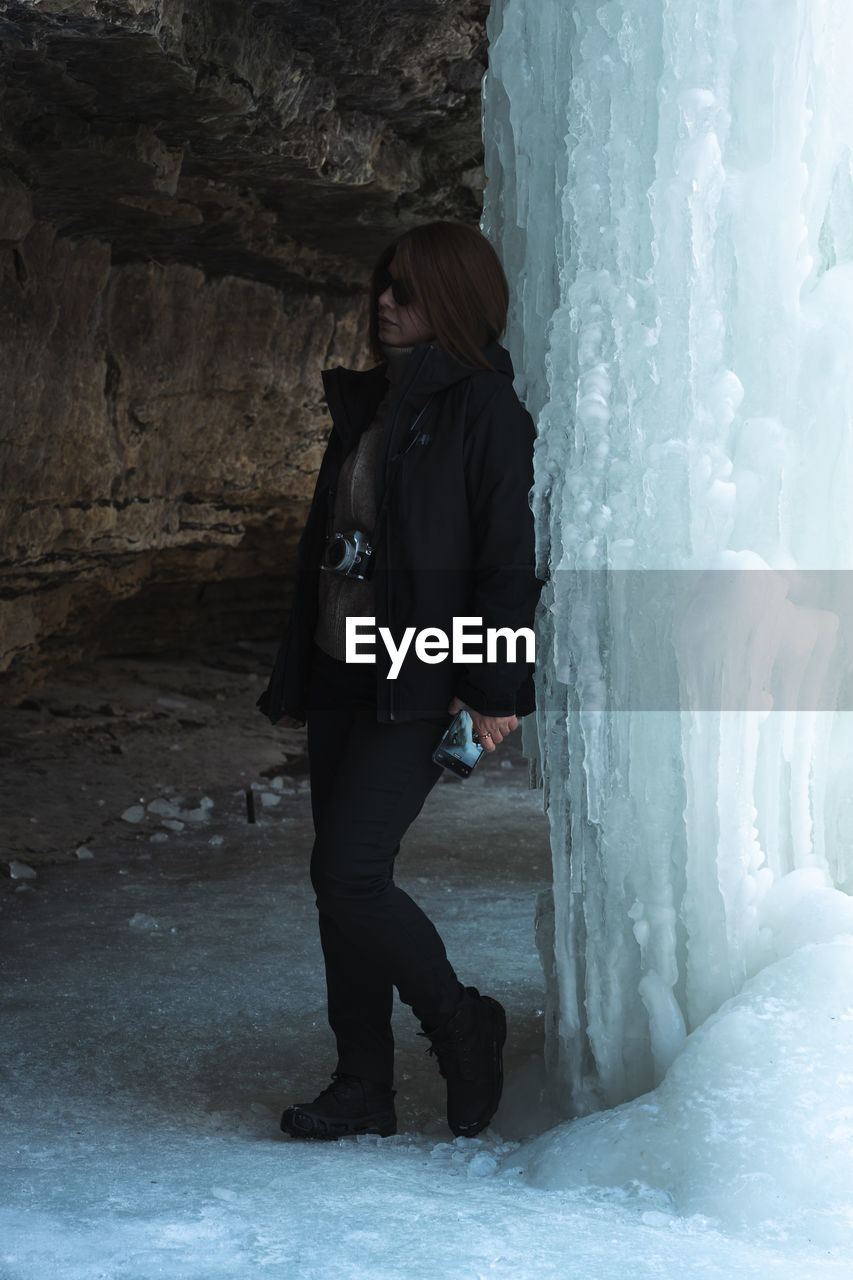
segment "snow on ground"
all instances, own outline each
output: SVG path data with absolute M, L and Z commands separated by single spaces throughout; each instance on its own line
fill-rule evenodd
M 2 903 L 4 1065 L 0 1162 L 0 1279 L 5 1280 L 234 1280 L 265 1275 L 297 1280 L 575 1277 L 592 1280 L 638 1277 L 782 1278 L 850 1277 L 852 1267 L 842 1248 L 816 1248 L 802 1234 L 724 1234 L 710 1218 L 680 1215 L 666 1192 L 637 1182 L 546 1191 L 526 1185 L 511 1171 L 519 1142 L 555 1120 L 539 1098 L 543 983 L 532 934 L 536 896 L 548 881 L 547 835 L 539 794 L 528 792 L 517 750 L 464 783 L 439 784 L 400 858 L 400 879 L 434 916 L 462 977 L 503 1000 L 509 1011 L 509 1087 L 494 1126 L 479 1139 L 454 1141 L 443 1119 L 443 1084 L 406 1009 L 397 1014 L 399 1134 L 336 1144 L 300 1144 L 279 1133 L 278 1116 L 287 1102 L 313 1096 L 332 1067 L 311 893 L 305 873 L 310 841 L 307 788 L 299 773 L 239 776 L 252 751 L 239 752 L 230 786 L 221 759 L 243 739 L 229 729 L 212 764 L 209 735 L 187 728 L 181 738 L 181 791 L 168 780 L 176 752 L 150 752 L 144 769 L 130 747 L 124 757 L 126 792 L 109 792 L 113 823 L 98 828 L 88 856 L 63 865 L 39 865 L 37 878 Z M 97 809 L 100 762 L 84 742 L 63 773 L 90 766 L 83 800 Z M 244 788 L 251 781 L 257 793 L 258 822 L 247 824 Z M 191 790 L 193 741 L 205 743 L 196 789 Z M 69 832 L 83 821 L 65 802 Z M 49 788 L 42 782 L 42 816 L 50 811 Z

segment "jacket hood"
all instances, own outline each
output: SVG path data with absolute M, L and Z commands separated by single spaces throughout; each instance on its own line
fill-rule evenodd
M 405 399 L 416 383 L 416 399 L 422 402 L 453 385 L 477 374 L 500 375 L 514 379 L 514 370 L 510 354 L 498 343 L 490 344 L 482 351 L 492 367 L 465 365 L 444 349 L 433 343 L 421 342 L 415 345 L 407 367 L 396 390 L 395 398 Z M 389 388 L 385 363 L 364 371 L 352 370 L 339 366 L 324 371 L 322 375 L 327 402 L 333 421 L 346 436 L 360 432 L 373 418 L 380 403 Z
M 410 360 L 410 367 L 418 366 L 425 355 L 429 354 L 431 372 L 441 385 L 449 385 L 477 372 L 489 371 L 484 365 L 471 366 L 464 364 L 446 350 L 433 343 L 419 342 L 414 346 Z M 324 386 L 330 378 L 345 377 L 348 382 L 369 381 L 385 371 L 386 365 L 382 363 L 367 370 L 351 370 L 339 365 L 323 371 Z M 483 353 L 493 370 L 513 378 L 514 370 L 509 352 L 495 341 L 484 348 Z

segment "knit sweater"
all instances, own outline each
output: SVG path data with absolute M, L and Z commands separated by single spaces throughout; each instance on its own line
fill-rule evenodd
M 390 396 L 405 371 L 412 348 L 382 347 L 388 364 L 389 392 L 379 406 L 373 422 L 362 434 L 356 447 L 343 462 L 339 475 L 334 506 L 334 532 L 341 533 L 359 530 L 370 540 L 376 521 L 375 476 Z M 319 611 L 314 640 L 318 647 L 331 657 L 344 661 L 346 654 L 346 619 L 350 616 L 375 616 L 374 585 L 371 579 L 363 580 L 324 570 L 319 578 Z

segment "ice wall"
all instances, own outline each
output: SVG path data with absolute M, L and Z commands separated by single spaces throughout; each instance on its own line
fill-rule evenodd
M 538 738 L 555 857 L 549 1060 L 568 1107 L 579 1114 L 638 1095 L 659 1081 L 693 1029 L 781 953 L 768 891 L 796 893 L 800 869 L 841 890 L 853 887 L 853 760 L 846 661 L 853 537 L 853 360 L 853 82 L 847 65 L 853 45 L 853 8 L 841 0 L 492 0 L 484 115 L 488 178 L 484 227 L 502 254 L 514 295 L 508 336 L 521 391 L 538 422 L 535 503 L 540 564 L 550 570 L 540 621 Z

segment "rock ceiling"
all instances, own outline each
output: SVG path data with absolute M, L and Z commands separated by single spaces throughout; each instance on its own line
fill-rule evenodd
M 62 233 L 110 241 L 115 262 L 144 259 L 195 264 L 210 274 L 236 274 L 271 282 L 296 283 L 290 255 L 281 246 L 288 239 L 365 264 L 402 224 L 434 216 L 477 217 L 482 186 L 479 91 L 486 55 L 484 23 L 488 3 L 469 0 L 31 0 L 0 5 L 0 70 L 2 77 L 0 164 L 16 176 L 13 215 L 21 219 L 22 188 L 31 194 L 33 217 L 56 223 Z

